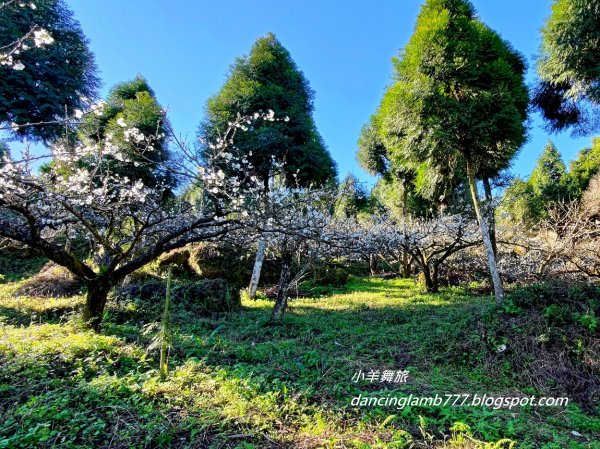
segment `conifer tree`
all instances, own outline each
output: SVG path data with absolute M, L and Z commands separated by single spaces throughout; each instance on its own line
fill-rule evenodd
M 72 116 L 76 109 L 84 109 L 86 103 L 95 96 L 99 84 L 93 55 L 88 48 L 88 42 L 82 30 L 63 0 L 12 1 L 0 3 L 0 124 L 11 126 L 14 136 L 36 140 L 51 141 L 63 134 L 63 126 L 54 122 L 65 120 L 65 116 Z
M 236 137 L 236 149 L 255 166 L 257 176 L 266 189 L 272 177 L 278 174 L 285 184 L 305 186 L 321 185 L 336 178 L 336 166 L 325 146 L 322 138 L 318 132 L 312 114 L 314 109 L 313 100 L 314 94 L 307 80 L 292 59 L 289 53 L 270 32 L 255 42 L 248 55 L 237 59 L 230 69 L 229 76 L 220 91 L 208 100 L 206 107 L 206 116 L 200 127 L 199 134 L 204 141 L 212 142 L 228 128 L 228 123 L 234 120 L 238 114 L 242 116 L 272 110 L 275 116 L 285 120 L 272 122 L 266 121 L 253 127 L 252 132 L 237 132 Z M 227 173 L 236 171 L 223 162 L 223 170 Z M 283 164 L 281 171 L 277 166 Z
M 471 3 L 465 0 L 427 0 L 420 11 L 412 38 L 398 58 L 394 59 L 395 76 L 377 111 L 378 136 L 391 155 L 391 163 L 451 179 L 466 178 L 480 226 L 497 300 L 502 302 L 504 293 L 496 262 L 487 222 L 483 214 L 477 180 L 493 177 L 506 168 L 525 140 L 528 94 L 524 80 L 525 68 L 524 58 L 496 33 L 479 20 Z
M 600 120 L 598 116 L 600 105 L 600 0 L 554 0 L 551 13 L 542 30 L 542 43 L 537 67 L 539 79 L 533 101 L 534 105 L 541 111 L 553 130 L 561 130 L 571 126 L 580 133 L 590 133 L 600 127 Z

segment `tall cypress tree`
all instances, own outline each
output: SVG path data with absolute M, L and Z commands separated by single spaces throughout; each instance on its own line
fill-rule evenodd
M 576 159 L 570 163 L 570 169 L 568 175 L 568 181 L 571 194 L 575 199 L 579 199 L 588 188 L 591 180 L 600 170 L 600 137 L 597 137 L 592 140 L 592 147 L 584 149 L 580 151 Z
M 513 156 L 525 141 L 528 93 L 524 80 L 525 64 L 522 56 L 497 34 L 479 20 L 471 3 L 465 0 L 427 0 L 421 9 L 413 35 L 405 48 L 394 62 L 395 74 L 393 83 L 386 93 L 377 112 L 380 138 L 393 155 L 392 163 L 414 167 L 424 164 L 432 172 L 456 179 L 462 175 L 467 178 L 473 203 L 480 225 L 497 300 L 502 301 L 504 294 L 486 221 L 483 216 L 477 183 L 477 179 L 493 177 L 508 166 Z
M 167 129 L 166 117 L 156 99 L 154 92 L 144 78 L 139 75 L 132 80 L 117 84 L 110 91 L 101 115 L 89 114 L 85 116 L 79 128 L 79 136 L 84 142 L 91 143 L 105 142 L 109 135 L 111 144 L 118 146 L 127 156 L 127 162 L 114 160 L 112 164 L 114 171 L 127 176 L 133 180 L 141 180 L 145 186 L 152 188 L 161 187 L 166 188 L 167 198 L 176 184 L 176 180 L 166 168 L 170 155 L 166 139 Z M 127 134 L 127 129 L 136 128 L 140 131 L 140 140 Z
M 533 192 L 541 198 L 546 206 L 550 203 L 555 203 L 560 201 L 566 199 L 567 194 L 565 182 L 566 180 L 566 167 L 559 152 L 551 141 L 546 146 L 531 174 L 529 181 L 532 187 Z
M 286 121 L 254 122 L 251 132 L 237 132 L 235 139 L 235 145 L 241 156 L 246 156 L 255 168 L 258 177 L 267 189 L 271 177 L 275 175 L 274 162 L 284 164 L 281 178 L 288 184 L 306 186 L 312 184 L 321 185 L 336 178 L 336 166 L 326 148 L 313 120 L 313 93 L 308 82 L 287 51 L 270 32 L 256 41 L 248 55 L 237 59 L 230 69 L 229 76 L 220 91 L 207 101 L 205 119 L 200 126 L 199 133 L 203 140 L 210 142 L 227 130 L 229 123 L 239 115 L 251 115 L 255 112 L 273 110 L 277 118 L 290 118 Z M 227 173 L 234 173 L 235 169 L 224 162 L 221 168 Z

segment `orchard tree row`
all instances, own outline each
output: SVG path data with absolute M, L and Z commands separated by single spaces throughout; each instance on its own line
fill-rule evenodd
M 600 277 L 597 218 L 599 156 L 596 147 L 583 151 L 567 173 L 556 149 L 549 146 L 529 180 L 507 181 L 506 170 L 526 139 L 529 107 L 537 107 L 555 130 L 572 127 L 579 133 L 597 130 L 599 75 L 600 1 L 556 0 L 543 32 L 538 84 L 531 96 L 525 82 L 526 61 L 510 44 L 479 20 L 471 3 L 465 0 L 425 0 L 411 40 L 394 61 L 394 78 L 359 140 L 358 160 L 367 171 L 381 177 L 372 193 L 365 192 L 351 175 L 337 186 L 337 170 L 312 117 L 314 92 L 284 46 L 271 34 L 257 40 L 249 54 L 236 60 L 222 89 L 208 100 L 195 142 L 180 140 L 146 80 L 141 76 L 114 86 L 104 100 L 98 100 L 96 67 L 83 32 L 62 0 L 37 0 L 27 3 L 11 0 L 0 4 L 0 127 L 11 137 L 41 142 L 48 150 L 43 154 L 13 153 L 5 142 L 0 148 L 0 236 L 30 247 L 70 272 L 88 288 L 83 318 L 98 330 L 109 292 L 132 273 L 170 251 L 198 242 L 229 241 L 256 255 L 249 286 L 250 297 L 255 296 L 266 253 L 275 253 L 280 272 L 272 319 L 284 315 L 289 289 L 303 280 L 315 264 L 336 260 L 367 261 L 375 273 L 380 260 L 407 276 L 422 275 L 426 290 L 436 292 L 440 277 L 466 253 L 475 254 L 482 247 L 495 297 L 500 303 L 504 297 L 503 279 L 520 270 L 540 276 L 560 265 L 564 271 Z M 498 215 L 494 187 L 509 185 Z M 517 260 L 507 256 L 519 248 Z

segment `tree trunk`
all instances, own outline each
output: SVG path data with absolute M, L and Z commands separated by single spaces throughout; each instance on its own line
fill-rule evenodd
M 407 251 L 403 250 L 402 251 L 402 277 L 405 278 L 410 278 L 411 274 L 411 268 L 409 260 L 409 255 Z
M 425 288 L 428 293 L 435 293 L 439 291 L 438 282 L 438 271 L 436 266 L 432 269 L 427 265 L 423 265 L 423 273 L 425 281 Z
M 255 262 L 250 282 L 248 289 L 248 294 L 251 299 L 255 299 L 260 278 L 262 267 L 264 261 L 267 245 L 265 238 L 261 238 L 258 243 L 258 247 L 255 259 Z
M 287 305 L 287 293 L 288 285 L 290 278 L 290 266 L 291 264 L 289 260 L 283 259 L 282 266 L 278 288 L 278 292 L 275 304 L 271 314 L 271 321 L 275 321 L 280 320 L 283 316 L 285 312 Z
M 403 249 L 402 252 L 402 278 L 409 278 L 411 273 L 411 269 L 409 261 L 409 255 L 407 251 Z M 404 179 L 403 186 L 402 213 L 402 217 L 406 220 L 408 216 L 408 183 L 406 179 Z
M 475 210 L 479 224 L 485 249 L 495 294 L 496 301 L 499 303 L 503 302 L 504 298 L 504 291 L 499 273 L 497 267 L 496 260 L 486 220 L 482 214 L 477 184 L 473 167 L 469 160 L 467 163 L 467 173 L 469 181 L 470 190 Z
M 87 290 L 86 301 L 83 307 L 83 321 L 96 331 L 98 331 L 102 320 L 108 294 L 111 288 L 111 283 L 106 279 L 93 281 L 87 284 Z
M 485 177 L 483 180 L 484 191 L 486 202 L 486 215 L 488 220 L 489 228 L 489 233 L 494 253 L 494 255 L 497 259 L 498 252 L 497 251 L 496 230 L 495 219 L 495 211 L 493 207 L 493 198 L 492 191 L 490 183 L 489 178 Z
M 370 274 L 371 276 L 375 276 L 377 271 L 376 269 L 377 265 L 377 260 L 376 255 L 372 254 L 370 254 L 369 257 L 369 264 Z

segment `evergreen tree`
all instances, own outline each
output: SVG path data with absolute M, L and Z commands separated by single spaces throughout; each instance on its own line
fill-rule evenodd
M 377 112 L 379 136 L 392 156 L 392 163 L 415 168 L 423 166 L 428 176 L 432 174 L 457 181 L 462 177 L 467 179 L 473 203 L 481 228 L 497 300 L 502 301 L 504 294 L 496 263 L 487 223 L 483 216 L 476 179 L 491 178 L 507 167 L 515 154 L 525 141 L 528 93 L 524 80 L 525 64 L 522 56 L 477 18 L 473 6 L 467 0 L 427 0 L 423 6 L 418 18 L 414 33 L 406 47 L 394 61 L 395 75 L 393 84 L 386 93 Z
M 10 153 L 9 148 L 5 141 L 1 140 L 0 141 L 0 167 L 1 169 L 3 165 L 5 165 L 7 161 L 10 157 Z
M 567 177 L 571 194 L 574 199 L 580 199 L 583 194 L 583 192 L 587 190 L 591 180 L 600 170 L 600 137 L 595 137 L 592 142 L 592 147 L 581 150 L 578 155 L 577 159 L 571 162 L 569 172 Z
M 86 143 L 97 143 L 110 141 L 110 145 L 117 145 L 127 157 L 127 162 L 114 160 L 113 170 L 135 180 L 141 180 L 145 186 L 153 188 L 164 185 L 168 197 L 176 184 L 176 180 L 167 169 L 167 163 L 170 157 L 166 137 L 168 129 L 164 112 L 158 103 L 154 93 L 144 78 L 138 75 L 135 79 L 115 85 L 110 91 L 101 115 L 89 114 L 84 117 L 79 128 L 79 137 Z M 132 128 L 139 130 L 139 134 L 127 132 Z
M 334 215 L 340 217 L 356 217 L 362 212 L 366 212 L 369 207 L 369 198 L 368 194 L 357 178 L 353 174 L 348 174 L 340 184 L 338 188 L 339 192 L 339 198 L 335 206 Z
M 534 226 L 539 223 L 542 212 L 544 206 L 541 202 L 539 198 L 534 192 L 531 184 L 525 180 L 516 177 L 508 187 L 504 193 L 501 209 L 503 213 L 507 214 L 508 221 L 515 223 L 523 223 L 530 226 Z
M 277 118 L 288 118 L 287 121 L 267 121 L 254 123 L 251 132 L 238 132 L 234 138 L 237 150 L 250 161 L 255 168 L 257 177 L 267 189 L 270 178 L 278 174 L 289 185 L 307 186 L 311 184 L 320 185 L 336 179 L 336 166 L 325 146 L 312 117 L 314 94 L 302 72 L 298 68 L 289 53 L 270 32 L 256 41 L 248 55 L 236 60 L 222 89 L 207 102 L 205 119 L 200 126 L 199 136 L 209 143 L 226 131 L 229 123 L 238 115 L 251 115 L 257 112 L 272 110 Z M 235 169 L 224 163 L 221 168 L 227 173 L 236 173 Z M 283 164 L 282 172 L 277 172 L 276 164 Z
M 529 180 L 533 193 L 542 199 L 542 201 L 546 206 L 567 199 L 568 194 L 566 187 L 566 167 L 560 154 L 552 142 L 549 142 L 538 160 Z
M 560 154 L 552 142 L 549 142 L 540 156 L 528 180 L 515 179 L 505 193 L 503 209 L 508 212 L 511 220 L 534 226 L 549 216 L 549 211 L 560 203 L 569 201 L 572 199 L 567 170 Z
M 580 132 L 590 132 L 599 127 L 598 110 L 600 103 L 600 0 L 554 0 L 551 14 L 542 30 L 542 42 L 538 67 L 539 82 L 533 102 L 543 114 L 554 130 L 559 130 L 575 125 Z
M 454 180 L 440 176 L 428 168 L 426 163 L 416 164 L 411 164 L 405 161 L 398 161 L 393 152 L 385 146 L 379 135 L 378 126 L 379 117 L 376 113 L 371 118 L 369 123 L 363 127 L 358 142 L 357 160 L 363 169 L 369 174 L 380 177 L 373 191 L 373 198 L 393 214 L 399 217 L 408 215 L 421 216 L 427 216 L 445 206 L 452 195 L 445 195 L 455 188 Z
M 88 47 L 88 42 L 73 15 L 62 0 L 35 1 L 31 2 L 7 2 L 0 7 L 0 48 L 4 50 L 25 37 L 33 30 L 45 30 L 53 41 L 49 45 L 35 46 L 35 36 L 24 40 L 25 50 L 21 47 L 18 57 L 17 69 L 6 64 L 0 64 L 0 124 L 9 124 L 24 125 L 30 123 L 42 123 L 58 121 L 72 115 L 76 109 L 82 109 L 88 100 L 94 97 L 99 83 L 93 56 Z M 62 134 L 64 128 L 56 124 L 45 124 L 37 126 L 21 126 L 14 131 L 15 136 L 46 141 L 51 140 Z

